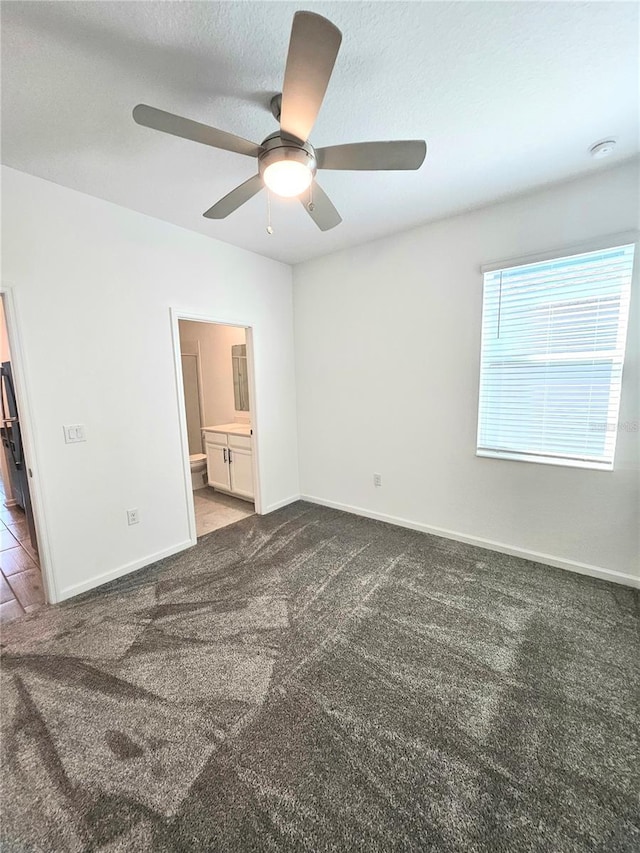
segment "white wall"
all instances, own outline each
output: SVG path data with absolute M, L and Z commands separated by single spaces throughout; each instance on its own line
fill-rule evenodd
M 31 414 L 35 427 L 35 461 L 38 471 L 57 597 L 64 598 L 188 545 L 189 535 L 170 316 L 170 307 L 232 323 L 254 325 L 257 435 L 264 512 L 298 494 L 291 274 L 290 267 L 8 168 L 2 168 L 2 284 L 13 286 L 23 348 Z M 62 424 L 86 423 L 87 443 L 64 445 Z M 125 508 L 139 507 L 141 524 L 127 528 Z
M 179 324 L 181 346 L 186 347 L 185 351 L 195 352 L 199 343 L 200 349 L 202 380 L 202 393 L 204 405 L 203 426 L 236 422 L 236 416 L 231 349 L 233 345 L 246 343 L 245 329 L 241 327 L 181 320 Z M 246 419 L 250 412 L 237 413 Z
M 293 269 L 301 492 L 314 499 L 377 516 L 390 516 L 420 527 L 439 528 L 461 538 L 488 540 L 510 550 L 534 552 L 563 566 L 602 568 L 639 580 L 639 433 L 620 431 L 613 473 L 475 457 L 482 297 L 481 264 L 574 245 L 593 238 L 638 228 L 638 166 L 637 162 L 302 264 Z M 636 268 L 620 421 L 637 423 L 639 416 L 638 334 L 640 303 Z M 372 472 L 383 474 L 383 488 L 373 488 Z

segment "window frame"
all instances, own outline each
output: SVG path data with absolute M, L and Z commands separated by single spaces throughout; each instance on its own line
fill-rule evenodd
M 477 422 L 476 427 L 475 457 L 555 466 L 603 471 L 611 471 L 615 470 L 616 434 L 614 438 L 612 460 L 573 459 L 551 453 L 522 452 L 479 448 L 481 391 L 484 348 L 485 274 L 550 261 L 559 260 L 577 255 L 634 245 L 634 257 L 631 275 L 631 288 L 625 328 L 625 347 L 622 359 L 620 405 L 622 398 L 629 326 L 632 316 L 634 297 L 634 284 L 637 279 L 640 262 L 638 248 L 640 237 L 640 230 L 635 230 L 613 234 L 595 240 L 507 260 L 491 262 L 480 266 L 482 281 L 481 331 L 478 370 L 478 391 L 476 411 Z

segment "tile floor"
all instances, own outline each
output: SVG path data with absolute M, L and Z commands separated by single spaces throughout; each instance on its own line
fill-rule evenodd
M 221 528 L 240 520 L 255 513 L 254 504 L 216 491 L 208 486 L 194 492 L 194 501 L 196 520 L 196 531 L 198 537 L 217 529 Z
M 24 512 L 19 507 L 6 507 L 4 488 L 0 479 L 0 625 L 44 606 L 45 600 L 37 553 L 31 545 Z

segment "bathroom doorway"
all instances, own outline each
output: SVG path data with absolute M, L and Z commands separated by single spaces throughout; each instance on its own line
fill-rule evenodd
M 188 452 L 188 502 L 191 498 L 195 537 L 199 538 L 256 513 L 257 479 L 256 450 L 255 446 L 251 351 L 251 331 L 248 327 L 181 315 L 174 315 L 179 353 L 179 390 L 183 421 L 183 442 Z

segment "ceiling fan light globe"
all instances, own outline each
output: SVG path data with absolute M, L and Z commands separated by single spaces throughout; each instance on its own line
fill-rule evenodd
M 278 196 L 289 198 L 298 196 L 310 187 L 313 177 L 311 169 L 304 163 L 294 160 L 286 159 L 273 162 L 266 166 L 263 173 L 263 180 L 268 189 Z

